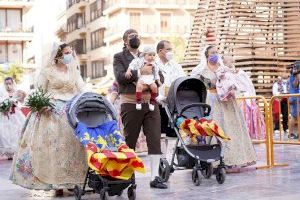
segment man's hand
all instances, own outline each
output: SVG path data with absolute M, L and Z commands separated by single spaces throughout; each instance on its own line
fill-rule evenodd
M 151 75 L 153 72 L 153 65 L 151 63 L 147 63 L 144 65 L 145 66 L 141 68 L 140 73 L 143 75 Z
M 125 73 L 125 77 L 128 79 L 130 79 L 132 75 L 131 71 L 129 70 Z

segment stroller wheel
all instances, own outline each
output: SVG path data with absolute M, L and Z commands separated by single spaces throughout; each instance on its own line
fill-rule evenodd
M 171 168 L 167 160 L 162 158 L 160 160 L 159 171 L 159 175 L 161 179 L 165 182 L 167 182 L 169 180 L 170 174 L 170 170 Z
M 83 193 L 82 189 L 77 185 L 75 185 L 74 189 L 73 193 L 74 192 L 75 199 L 77 200 L 81 200 L 81 197 Z
M 216 179 L 219 184 L 223 184 L 225 182 L 226 176 L 226 172 L 224 168 L 222 168 L 218 170 L 216 174 Z
M 132 188 L 134 187 L 129 187 L 127 192 L 128 198 L 130 200 L 135 200 L 136 198 L 136 189 Z
M 204 178 L 208 179 L 212 176 L 213 172 L 213 167 L 211 163 L 206 163 L 205 169 L 201 170 L 201 172 L 204 177 Z
M 192 172 L 192 179 L 193 183 L 195 186 L 199 186 L 201 182 L 201 180 L 200 171 L 194 168 Z
M 108 198 L 107 194 L 105 189 L 102 189 L 100 192 L 100 200 L 107 200 Z

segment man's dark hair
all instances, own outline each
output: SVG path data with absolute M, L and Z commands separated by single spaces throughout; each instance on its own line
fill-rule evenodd
M 14 81 L 12 77 L 7 77 L 4 79 L 4 83 L 5 82 L 9 80 L 11 80 L 13 84 L 14 82 Z
M 132 34 L 133 33 L 139 33 L 134 29 L 129 29 L 125 31 L 123 35 L 123 40 L 125 43 L 126 38 L 127 40 L 128 35 Z
M 159 50 L 164 49 L 165 45 L 165 43 L 169 43 L 171 42 L 166 40 L 162 40 L 157 44 L 157 50 L 156 48 L 157 52 L 158 54 L 159 52 Z
M 138 35 L 138 32 L 134 29 L 129 29 L 125 31 L 123 35 L 123 37 L 124 47 L 122 48 L 126 48 L 125 41 L 127 39 L 128 35 L 132 34 L 133 33 L 137 33 Z

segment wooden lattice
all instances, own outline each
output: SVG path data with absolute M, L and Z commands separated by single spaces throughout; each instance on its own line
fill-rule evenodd
M 203 47 L 208 43 L 206 38 L 207 30 L 211 28 L 213 30 L 220 53 L 234 55 L 236 62 L 236 67 L 241 68 L 249 73 L 258 93 L 267 96 L 271 96 L 271 87 L 277 76 L 287 72 L 286 67 L 296 60 L 300 60 L 300 0 L 249 0 L 245 1 L 239 0 L 199 0 L 198 8 L 195 15 L 194 22 L 185 55 L 183 65 L 188 72 L 199 63 L 200 53 Z

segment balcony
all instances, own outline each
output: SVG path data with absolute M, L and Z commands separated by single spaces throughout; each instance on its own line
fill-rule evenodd
M 0 29 L 0 40 L 9 41 L 31 41 L 33 38 L 33 27 L 26 29 L 13 30 L 7 27 L 6 28 Z
M 74 4 L 70 7 L 67 7 L 66 16 L 68 18 L 74 14 L 75 13 L 80 13 L 84 12 L 85 9 L 88 4 L 88 2 L 83 0 L 76 0 L 79 2 Z
M 199 2 L 199 0 L 108 0 L 105 5 L 104 10 L 104 15 L 110 14 L 115 12 L 122 8 L 141 9 L 151 8 L 158 9 L 196 9 Z
M 34 0 L 0 0 L 0 7 L 3 8 L 13 8 L 11 9 L 16 8 L 23 9 L 23 13 L 25 13 L 32 8 L 34 4 Z
M 135 9 L 133 8 L 139 9 L 148 8 L 151 6 L 149 2 L 154 0 L 107 0 L 105 4 L 103 14 L 106 15 L 113 13 L 119 10 L 120 9 L 124 8 L 128 8 Z

